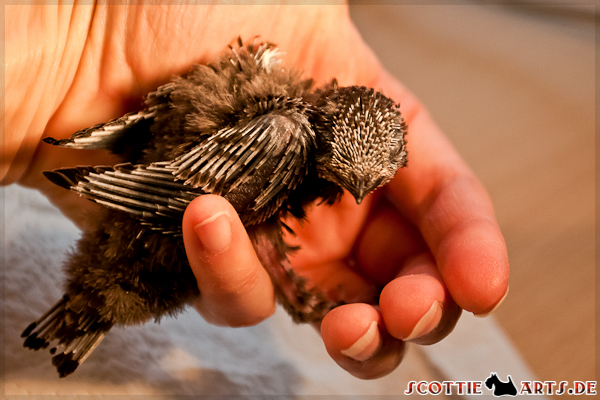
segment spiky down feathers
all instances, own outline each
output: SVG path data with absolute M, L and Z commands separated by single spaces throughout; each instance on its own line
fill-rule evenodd
M 329 85 L 315 92 L 315 103 L 319 112 L 316 116 L 317 137 L 318 141 L 316 159 L 317 169 L 320 177 L 335 183 L 356 195 L 355 191 L 362 185 L 362 190 L 367 193 L 389 182 L 396 173 L 398 169 L 406 165 L 407 155 L 405 142 L 406 126 L 396 104 L 390 99 L 370 88 L 356 86 L 339 88 L 335 79 Z

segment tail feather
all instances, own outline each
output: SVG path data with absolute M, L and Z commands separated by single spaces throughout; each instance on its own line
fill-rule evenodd
M 111 321 L 102 320 L 101 317 L 90 312 L 77 312 L 68 308 L 69 297 L 66 295 L 43 315 L 24 330 L 21 337 L 25 338 L 23 346 L 34 350 L 45 349 L 53 342 L 58 342 L 49 351 L 53 355 L 52 364 L 56 367 L 60 377 L 64 377 L 72 373 L 96 348 L 113 325 Z

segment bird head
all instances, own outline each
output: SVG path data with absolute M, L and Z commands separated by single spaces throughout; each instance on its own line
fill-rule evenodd
M 406 126 L 394 101 L 370 88 L 355 86 L 339 88 L 334 80 L 324 88 L 317 90 L 313 102 L 315 109 L 315 126 L 317 134 L 316 166 L 319 177 L 327 180 L 350 192 L 359 205 L 366 195 L 390 181 L 398 169 L 406 165 L 407 157 L 405 142 Z

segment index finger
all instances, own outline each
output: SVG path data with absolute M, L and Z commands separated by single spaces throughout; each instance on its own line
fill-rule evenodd
M 388 74 L 383 73 L 380 85 L 390 97 L 401 100 L 401 110 L 408 125 L 408 167 L 400 170 L 387 187 L 390 197 L 418 228 L 435 258 L 438 268 L 451 295 L 460 307 L 477 315 L 486 315 L 500 304 L 508 290 L 509 267 L 506 245 L 495 217 L 491 201 L 483 186 L 439 129 L 419 101 Z

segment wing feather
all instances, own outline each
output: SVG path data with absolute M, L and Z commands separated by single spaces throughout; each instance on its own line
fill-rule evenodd
M 283 202 L 289 190 L 295 188 L 305 175 L 308 161 L 309 148 L 314 141 L 314 134 L 308 125 L 278 114 L 267 114 L 259 117 L 242 127 L 232 127 L 224 129 L 205 139 L 175 160 L 157 162 L 147 165 L 118 164 L 113 167 L 83 167 L 60 169 L 44 173 L 55 183 L 73 190 L 91 200 L 110 208 L 128 213 L 150 228 L 168 232 L 179 232 L 182 217 L 186 207 L 196 197 L 209 193 L 227 196 L 240 192 L 243 200 L 236 205 L 239 213 L 257 212 L 257 215 L 245 216 L 246 222 L 257 223 L 272 215 Z
M 127 113 L 121 117 L 113 119 L 106 123 L 95 125 L 78 131 L 73 134 L 67 139 L 56 139 L 49 137 L 42 139 L 47 143 L 63 147 L 78 149 L 106 149 L 118 153 L 123 152 L 128 145 L 135 145 L 140 146 L 143 141 L 149 140 L 150 136 L 148 129 L 150 124 L 154 118 L 163 108 L 167 107 L 171 92 L 174 88 L 174 84 L 170 83 L 160 87 L 155 91 L 148 94 L 145 101 L 146 108 L 138 112 Z
M 222 190 L 234 190 L 245 184 L 256 170 L 260 170 L 271 158 L 285 156 L 272 172 L 271 185 L 267 190 L 267 198 L 277 193 L 280 182 L 290 183 L 294 173 L 300 173 L 307 160 L 307 151 L 300 151 L 302 146 L 310 146 L 314 134 L 308 125 L 294 121 L 290 118 L 277 114 L 265 114 L 240 127 L 234 127 L 223 129 L 195 147 L 189 152 L 174 161 L 171 166 L 177 168 L 176 175 L 178 179 L 185 180 L 186 184 L 210 193 L 222 194 Z M 276 177 L 283 171 L 291 171 L 283 177 Z M 291 151 L 284 151 L 287 146 L 292 146 Z
M 145 226 L 165 232 L 180 232 L 181 219 L 188 204 L 195 198 L 203 193 L 192 189 L 176 179 L 167 163 L 149 166 L 154 170 L 149 170 L 142 165 L 120 164 L 113 167 L 83 167 L 63 169 L 51 171 L 45 173 L 52 181 L 62 186 L 66 186 L 89 199 L 109 208 L 127 213 L 136 218 L 140 219 Z

